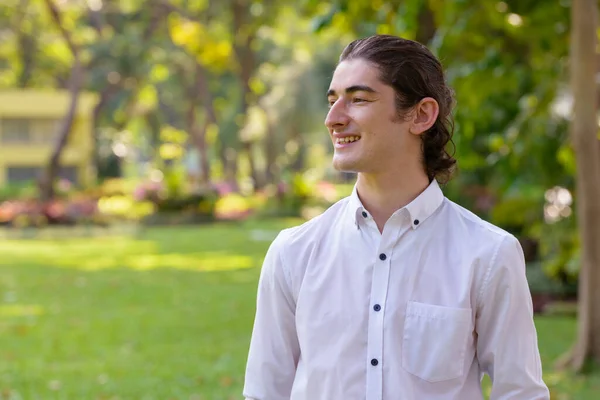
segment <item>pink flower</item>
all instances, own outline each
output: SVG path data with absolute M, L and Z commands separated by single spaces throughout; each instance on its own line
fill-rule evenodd
M 133 196 L 136 201 L 142 201 L 145 199 L 146 195 L 146 190 L 143 186 L 139 186 L 134 189 Z
M 59 190 L 65 192 L 71 189 L 72 185 L 72 184 L 69 180 L 65 179 L 60 179 L 58 183 L 58 186 Z
M 216 182 L 214 183 L 213 184 L 213 189 L 217 192 L 219 196 L 224 196 L 228 194 L 233 192 L 233 186 L 226 182 Z

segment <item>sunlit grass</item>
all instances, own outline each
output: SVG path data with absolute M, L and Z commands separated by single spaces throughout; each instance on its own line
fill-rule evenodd
M 43 314 L 43 307 L 36 305 L 12 304 L 8 304 L 4 305 L 0 305 L 0 318 L 12 317 L 31 316 L 37 316 Z
M 150 229 L 135 237 L 101 237 L 52 240 L 5 240 L 0 243 L 0 364 L 0 396 L 23 399 L 225 399 L 239 395 L 249 335 L 254 309 L 256 280 L 267 246 L 280 229 L 298 221 L 293 220 L 256 223 Z
M 241 227 L 235 224 L 209 226 L 198 229 L 195 236 L 193 228 L 165 228 L 161 230 L 149 229 L 138 237 L 127 236 L 87 237 L 63 239 L 49 239 L 45 236 L 34 242 L 30 239 L 13 239 L 0 242 L 1 263 L 14 265 L 31 263 L 57 267 L 62 267 L 86 270 L 96 270 L 112 268 L 127 268 L 143 270 L 162 268 L 169 268 L 202 271 L 213 271 L 249 268 L 255 265 L 255 261 L 244 247 L 238 247 L 244 241 L 247 245 L 254 242 L 270 242 L 278 231 L 255 226 L 250 223 Z M 255 256 L 263 256 L 258 252 Z
M 31 240 L 12 240 L 0 244 L 0 253 L 14 264 L 41 263 L 47 266 L 71 268 L 91 271 L 112 268 L 128 268 L 142 270 L 161 268 L 170 268 L 203 271 L 209 271 L 228 270 L 253 267 L 254 259 L 246 255 L 222 251 L 218 252 L 204 251 L 184 254 L 179 252 L 162 253 L 159 243 L 147 240 L 138 240 L 126 237 L 115 238 L 83 239 L 62 240 L 58 241 L 46 240 L 36 241 L 35 252 L 31 248 Z
M 247 349 L 254 312 L 256 284 L 264 254 L 270 242 L 281 228 L 298 222 L 281 220 L 193 227 L 153 228 L 134 236 L 30 240 L 2 240 L 0 244 L 0 398 L 21 399 L 182 399 L 224 400 L 240 398 Z M 554 371 L 551 366 L 554 360 L 568 348 L 575 336 L 575 321 L 567 317 L 541 317 L 536 320 L 546 377 L 558 399 L 596 399 L 595 392 L 600 389 L 600 374 L 583 379 Z

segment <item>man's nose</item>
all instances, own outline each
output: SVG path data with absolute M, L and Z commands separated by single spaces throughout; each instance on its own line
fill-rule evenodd
M 324 122 L 328 129 L 332 130 L 339 130 L 343 128 L 348 125 L 349 119 L 343 101 L 340 99 L 331 106 Z

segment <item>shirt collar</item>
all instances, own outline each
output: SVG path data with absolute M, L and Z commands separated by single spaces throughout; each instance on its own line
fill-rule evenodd
M 427 188 L 410 203 L 404 207 L 408 213 L 410 217 L 412 228 L 416 229 L 436 211 L 443 201 L 444 197 L 443 193 L 440 188 L 438 182 L 434 179 Z M 355 183 L 352 193 L 349 197 L 348 209 L 355 224 L 358 228 L 360 221 L 370 217 L 370 213 L 364 208 L 357 192 L 357 187 Z

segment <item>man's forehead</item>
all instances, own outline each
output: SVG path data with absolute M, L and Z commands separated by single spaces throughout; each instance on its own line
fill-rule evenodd
M 361 59 L 357 60 L 344 61 L 338 65 L 334 72 L 330 85 L 330 89 L 337 91 L 342 91 L 347 87 L 358 85 L 374 87 L 382 84 L 381 83 L 378 78 L 378 69 L 367 62 Z

